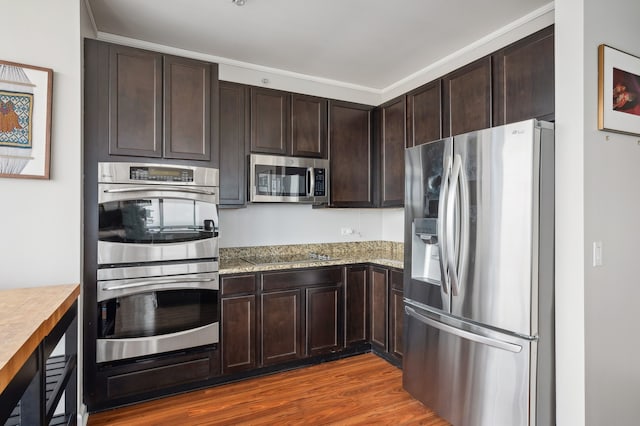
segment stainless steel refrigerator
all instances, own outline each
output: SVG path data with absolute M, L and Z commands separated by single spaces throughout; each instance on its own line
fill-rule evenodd
M 455 426 L 555 425 L 554 362 L 554 135 L 552 123 L 529 120 L 439 140 L 406 150 L 404 307 L 405 311 L 403 370 L 403 386 L 413 396 Z

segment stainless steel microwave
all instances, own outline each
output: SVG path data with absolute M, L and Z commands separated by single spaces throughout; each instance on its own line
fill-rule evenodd
M 329 159 L 320 159 L 257 154 L 249 154 L 249 202 L 279 202 L 302 203 L 325 204 L 329 202 Z

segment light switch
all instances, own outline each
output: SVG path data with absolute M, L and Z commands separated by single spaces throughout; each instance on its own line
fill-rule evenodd
M 593 242 L 593 266 L 595 267 L 602 266 L 603 264 L 602 242 L 600 241 L 597 241 Z

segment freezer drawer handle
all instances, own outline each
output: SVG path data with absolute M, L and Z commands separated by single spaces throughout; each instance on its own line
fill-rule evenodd
M 428 325 L 462 338 L 501 349 L 516 353 L 522 352 L 522 346 L 483 336 L 454 327 L 440 322 L 420 314 L 411 307 L 405 306 L 405 312 L 409 315 Z

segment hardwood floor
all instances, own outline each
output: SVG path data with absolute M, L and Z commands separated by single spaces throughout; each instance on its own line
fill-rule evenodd
M 148 425 L 289 425 L 295 424 L 316 425 L 415 425 L 448 426 L 447 422 L 441 419 L 402 389 L 402 372 L 375 355 L 365 354 L 336 361 L 188 393 L 132 406 L 90 415 L 88 426 L 115 425 L 139 426 Z

